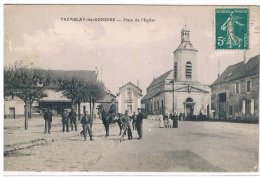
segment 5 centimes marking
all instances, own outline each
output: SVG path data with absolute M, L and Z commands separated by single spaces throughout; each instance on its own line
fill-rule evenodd
M 215 11 L 215 43 L 216 49 L 229 49 L 236 50 L 243 49 L 248 49 L 249 43 L 248 26 L 249 22 L 249 9 L 247 8 L 216 8 Z

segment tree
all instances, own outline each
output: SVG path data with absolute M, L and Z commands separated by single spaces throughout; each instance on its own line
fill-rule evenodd
M 7 66 L 9 67 L 4 67 L 4 99 L 6 100 L 10 99 L 14 99 L 15 93 L 17 92 L 17 88 L 14 87 L 15 82 L 17 82 L 16 77 L 16 72 L 21 65 L 21 61 L 20 63 L 16 62 L 12 65 Z
M 15 98 L 13 97 L 15 96 L 23 100 L 25 104 L 25 130 L 29 129 L 28 128 L 28 115 L 31 116 L 32 103 L 37 99 L 39 99 L 47 96 L 48 95 L 44 93 L 44 91 L 49 84 L 50 82 L 50 71 L 37 68 L 29 68 L 26 66 L 22 66 L 22 63 L 19 64 L 19 66 L 16 62 L 15 64 L 4 68 L 4 95 L 5 99 L 9 97 Z
M 93 114 L 95 103 L 98 100 L 102 98 L 105 94 L 104 88 L 104 84 L 101 82 L 96 80 L 96 78 L 88 78 L 85 74 L 85 73 L 78 72 L 71 73 L 73 72 L 65 72 L 64 70 L 63 74 L 58 73 L 55 77 L 56 77 L 55 84 L 57 86 L 56 91 L 61 91 L 64 97 L 65 97 L 72 100 L 72 105 L 73 107 L 76 102 L 78 109 L 78 120 L 80 120 L 80 107 L 81 103 L 88 102 L 89 102 L 90 106 L 90 114 L 93 121 Z
M 94 114 L 95 103 L 99 100 L 103 98 L 106 95 L 104 83 L 100 81 L 95 81 L 97 82 L 93 82 L 89 83 L 87 89 L 89 90 L 88 93 L 89 91 L 88 99 L 87 99 L 89 103 L 90 107 L 90 116 L 92 121 L 91 122 L 91 128 L 92 126 L 92 125 Z
M 61 91 L 63 96 L 69 99 L 71 99 L 72 103 L 72 107 L 74 108 L 75 102 L 78 106 L 78 120 L 80 120 L 80 105 L 83 101 L 84 103 L 84 96 L 83 89 L 85 82 L 84 78 L 76 76 L 76 75 L 69 74 L 65 74 L 63 75 L 56 75 L 56 79 L 54 82 L 56 86 L 57 86 L 55 90 L 57 91 Z

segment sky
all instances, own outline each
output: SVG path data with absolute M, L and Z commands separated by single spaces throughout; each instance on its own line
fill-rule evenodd
M 244 50 L 215 50 L 215 32 L 214 19 L 215 7 L 211 6 L 164 6 L 124 5 L 4 5 L 4 67 L 17 61 L 23 61 L 23 64 L 34 67 L 40 67 L 45 69 L 66 70 L 99 70 L 99 78 L 105 83 L 106 87 L 114 93 L 118 92 L 119 87 L 129 82 L 136 84 L 138 82 L 145 95 L 146 89 L 154 77 L 157 77 L 173 68 L 173 51 L 180 45 L 181 39 L 181 29 L 186 25 L 190 30 L 190 39 L 192 44 L 198 51 L 198 79 L 201 83 L 210 85 L 216 79 L 219 72 L 223 72 L 226 67 L 244 60 Z M 249 44 L 250 50 L 246 52 L 249 57 L 259 53 L 260 24 L 259 7 L 250 6 L 249 33 Z M 107 21 L 65 21 L 61 18 L 116 18 L 115 22 Z M 141 18 L 151 19 L 151 22 L 142 22 Z M 124 21 L 124 19 L 133 19 L 133 22 L 129 21 Z M 141 20 L 138 22 L 134 21 L 137 19 Z M 217 66 L 219 61 L 220 67 Z

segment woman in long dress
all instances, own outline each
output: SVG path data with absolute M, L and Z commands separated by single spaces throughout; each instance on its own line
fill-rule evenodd
M 159 117 L 159 126 L 160 128 L 164 128 L 164 124 L 163 115 L 162 112 Z

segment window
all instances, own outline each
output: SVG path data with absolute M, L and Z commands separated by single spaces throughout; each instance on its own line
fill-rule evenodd
M 129 114 L 132 114 L 132 105 L 127 105 L 127 109 L 129 112 Z
M 193 102 L 193 99 L 192 98 L 188 98 L 187 97 L 186 102 Z
M 157 101 L 157 105 L 158 109 L 157 110 L 161 109 L 160 108 L 159 105 L 159 101 Z
M 245 114 L 250 114 L 251 110 L 251 100 L 245 100 Z
M 186 64 L 186 71 L 185 69 L 186 75 L 186 79 L 191 79 L 192 77 L 192 64 L 189 60 Z
M 177 80 L 177 62 L 175 62 L 174 65 L 174 80 Z
M 239 94 L 240 92 L 240 85 L 241 84 L 237 83 L 236 82 L 235 87 L 236 94 Z
M 162 111 L 164 108 L 163 99 L 162 101 L 161 99 L 161 105 Z
M 127 96 L 128 100 L 132 100 L 132 91 L 131 93 L 130 89 L 128 89 Z
M 154 100 L 154 110 L 156 110 L 156 102 Z
M 251 90 L 251 80 L 247 80 L 246 83 L 246 88 L 247 92 L 250 92 Z

